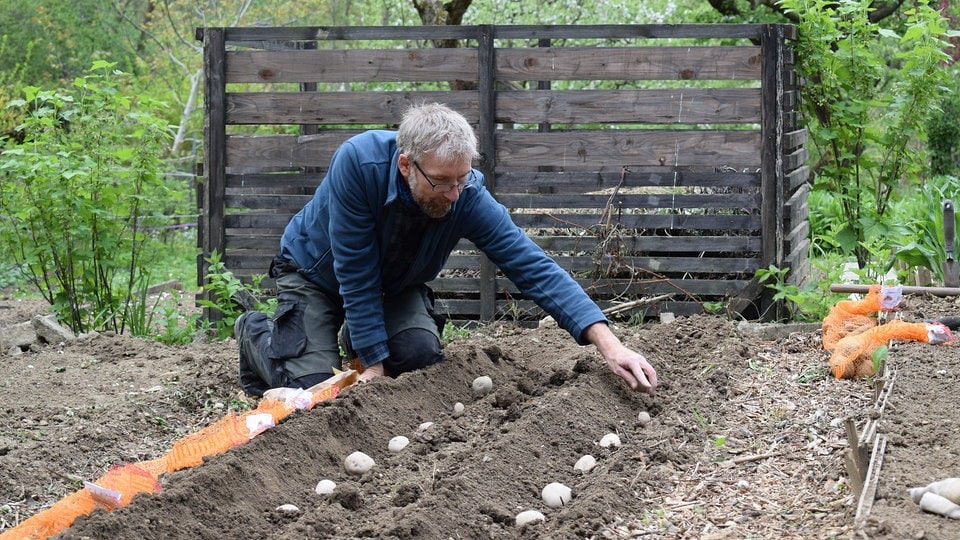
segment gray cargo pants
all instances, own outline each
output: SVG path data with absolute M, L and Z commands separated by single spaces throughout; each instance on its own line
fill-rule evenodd
M 235 330 L 240 355 L 239 378 L 244 391 L 250 395 L 261 395 L 270 388 L 283 387 L 308 388 L 332 376 L 335 369 L 344 369 L 340 349 L 341 343 L 348 360 L 355 357 L 344 322 L 343 302 L 331 297 L 297 272 L 287 272 L 277 276 L 278 306 L 273 318 L 261 312 L 249 311 L 238 317 Z M 394 376 L 431 365 L 444 360 L 440 338 L 444 322 L 443 317 L 436 314 L 431 290 L 424 285 L 410 288 L 397 295 L 384 297 L 383 301 L 390 356 L 384 363 L 385 371 Z

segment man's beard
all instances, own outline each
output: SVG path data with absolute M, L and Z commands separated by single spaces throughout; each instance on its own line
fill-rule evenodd
M 411 175 L 408 179 L 408 185 L 410 188 L 413 199 L 424 214 L 433 219 L 439 219 L 444 217 L 449 213 L 452 208 L 452 203 L 444 197 L 438 198 L 432 198 L 428 196 L 433 193 L 422 194 L 417 191 L 416 177 Z

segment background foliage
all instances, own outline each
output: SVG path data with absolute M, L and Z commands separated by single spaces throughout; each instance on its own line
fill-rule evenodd
M 132 133 L 117 134 L 103 151 L 90 147 L 92 139 L 60 140 L 71 132 L 41 134 L 54 140 L 50 153 L 67 143 L 78 167 L 81 153 L 115 161 L 99 169 L 98 185 L 109 198 L 109 186 L 129 177 L 133 156 L 151 155 L 156 161 L 139 163 L 151 179 L 150 197 L 158 197 L 150 218 L 170 233 L 153 239 L 139 238 L 142 260 L 169 254 L 161 264 L 153 261 L 149 280 L 167 279 L 175 271 L 185 284 L 195 284 L 196 255 L 193 246 L 194 166 L 202 160 L 202 50 L 193 33 L 197 27 L 273 25 L 574 24 L 790 22 L 801 27 L 798 62 L 807 75 L 803 89 L 804 121 L 811 131 L 811 216 L 814 257 L 833 269 L 852 259 L 864 273 L 876 277 L 898 260 L 938 272 L 943 252 L 939 198 L 957 198 L 960 134 L 955 61 L 960 55 L 955 45 L 959 7 L 948 2 L 865 0 L 648 0 L 549 0 L 542 2 L 518 2 L 514 0 L 303 0 L 296 2 L 285 0 L 41 0 L 32 3 L 0 2 L 0 128 L 6 148 L 24 150 L 24 126 L 39 127 L 38 105 L 63 106 L 35 99 L 20 103 L 29 87 L 40 96 L 62 99 L 79 90 L 71 84 L 97 62 L 107 61 L 124 73 L 122 85 L 123 95 L 132 96 L 127 114 L 141 114 L 165 136 L 131 142 Z M 79 326 L 146 325 L 149 317 L 125 321 L 90 312 L 71 315 Z M 113 290 L 136 291 L 132 283 L 149 278 L 141 270 L 111 277 Z M 9 171 L 25 172 L 27 154 L 3 154 Z M 790 292 L 788 298 L 802 302 L 805 295 L 824 294 L 814 288 Z M 9 225 L 0 244 L 6 262 L 13 232 Z M 8 282 L 14 267 L 0 262 L 0 286 Z M 38 168 L 55 157 L 38 151 L 30 157 Z M 47 292 L 55 302 L 67 292 L 51 287 Z M 35 283 L 50 279 L 49 275 L 30 270 Z M 75 135 L 90 130 L 71 120 Z M 25 210 L 7 207 L 5 218 Z M 149 247 L 156 240 L 164 249 Z M 160 319 L 172 321 L 169 311 Z
M 157 253 L 155 228 L 164 222 L 164 211 L 173 211 L 177 196 L 162 179 L 161 147 L 168 134 L 166 124 L 151 112 L 162 107 L 147 96 L 128 98 L 121 73 L 112 71 L 113 64 L 97 60 L 88 76 L 77 77 L 68 89 L 53 91 L 25 85 L 23 99 L 11 100 L 8 106 L 17 109 L 25 119 L 17 128 L 17 135 L 0 156 L 0 234 L 4 237 L 5 253 L 16 263 L 18 271 L 50 302 L 61 319 L 77 333 L 93 329 L 125 330 L 136 319 L 133 312 L 145 310 L 133 289 L 150 285 L 149 273 Z

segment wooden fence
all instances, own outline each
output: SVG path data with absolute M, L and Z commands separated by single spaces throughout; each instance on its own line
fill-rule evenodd
M 793 25 L 720 25 L 497 26 L 197 28 L 196 38 L 203 42 L 205 78 L 205 151 L 199 200 L 201 219 L 198 269 L 202 281 L 210 254 L 220 253 L 227 268 L 243 279 L 266 272 L 287 220 L 312 196 L 340 142 L 367 128 L 394 128 L 404 108 L 413 103 L 438 100 L 462 112 L 477 129 L 482 157 L 476 165 L 487 176 L 487 188 L 510 210 L 514 221 L 565 268 L 606 309 L 651 296 L 660 299 L 627 313 L 645 316 L 667 311 L 682 315 L 701 312 L 707 304 L 724 305 L 748 318 L 769 317 L 776 306 L 754 278 L 755 270 L 772 266 L 789 269 L 788 283 L 804 283 L 808 250 L 806 132 L 797 122 L 798 83 L 793 71 Z M 454 320 L 537 319 L 543 314 L 467 242 L 463 242 L 433 286 L 441 306 Z

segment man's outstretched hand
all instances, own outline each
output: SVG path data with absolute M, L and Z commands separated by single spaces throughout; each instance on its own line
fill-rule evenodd
M 612 372 L 622 378 L 633 390 L 642 391 L 652 395 L 658 384 L 656 371 L 643 355 L 624 346 L 604 322 L 599 322 L 588 327 L 584 332 L 584 337 L 595 346 L 604 358 Z

